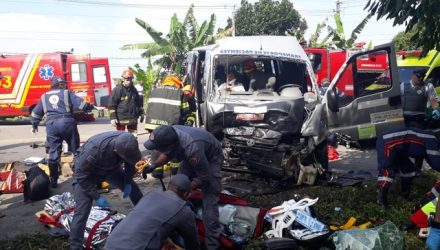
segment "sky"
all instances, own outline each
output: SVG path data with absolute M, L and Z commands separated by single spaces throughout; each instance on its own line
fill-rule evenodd
M 187 10 L 191 3 L 195 4 L 194 13 L 199 23 L 209 19 L 213 12 L 217 17 L 216 28 L 225 26 L 227 18 L 232 16 L 233 11 L 239 8 L 241 0 L 145 0 L 0 0 L 0 53 L 4 54 L 13 53 L 35 53 L 74 50 L 75 53 L 90 53 L 92 57 L 109 57 L 111 76 L 118 77 L 124 69 L 135 64 L 146 65 L 146 59 L 142 59 L 140 55 L 143 51 L 136 50 L 130 51 L 120 49 L 123 45 L 151 41 L 147 32 L 134 22 L 136 17 L 145 21 L 157 30 L 167 35 L 171 16 L 175 13 L 180 20 L 184 18 Z M 335 27 L 332 14 L 336 7 L 336 0 L 290 0 L 300 15 L 306 19 L 308 27 L 305 37 L 308 38 L 314 31 L 317 24 L 321 22 L 327 17 L 331 26 Z M 399 31 L 403 31 L 404 27 L 393 27 L 391 20 L 378 20 L 374 17 L 369 22 L 357 40 L 377 45 L 389 42 Z M 368 0 L 341 0 L 341 14 L 346 37 L 368 13 L 363 8 Z

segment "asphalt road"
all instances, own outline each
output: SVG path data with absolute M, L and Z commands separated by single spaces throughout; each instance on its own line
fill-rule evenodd
M 48 230 L 35 218 L 35 213 L 43 209 L 45 201 L 24 203 L 22 194 L 4 194 L 0 196 L 0 213 L 7 215 L 0 219 L 0 240 L 23 234 L 40 232 L 44 233 Z M 28 123 L 25 121 L 21 121 L 16 124 L 1 123 L 0 128 L 0 162 L 16 161 L 20 162 L 29 157 L 45 157 L 45 149 L 42 147 L 34 149 L 29 146 L 33 143 L 40 144 L 45 141 L 45 126 L 40 126 L 38 135 L 32 135 L 30 131 L 31 125 L 22 125 Z M 371 149 L 366 150 L 348 149 L 339 146 L 340 160 L 334 161 L 330 163 L 330 168 L 346 172 L 350 170 L 362 170 L 371 172 L 374 177 L 376 170 L 376 158 L 375 151 Z M 102 118 L 94 122 L 78 124 L 79 132 L 81 137 L 81 141 L 85 141 L 90 137 L 98 133 L 114 130 L 110 125 L 109 119 Z M 114 209 L 125 214 L 132 206 L 128 199 L 122 199 L 119 191 L 114 190 L 105 195 L 110 201 Z M 144 194 L 154 188 L 160 188 L 160 181 L 150 178 L 146 180 L 140 179 L 136 180 Z M 67 191 L 72 191 L 71 178 L 61 177 L 59 188 L 52 190 L 54 194 L 60 194 Z M 139 125 L 139 148 L 144 151 L 142 144 L 147 138 L 142 125 Z

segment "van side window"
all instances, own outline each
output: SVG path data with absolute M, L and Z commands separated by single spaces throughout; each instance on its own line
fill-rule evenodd
M 379 51 L 364 57 L 360 57 L 356 58 L 356 64 L 357 68 L 355 72 L 355 78 L 356 82 L 355 89 L 355 97 L 359 97 L 381 92 L 388 90 L 392 87 L 391 74 L 389 69 L 389 65 L 388 54 L 386 51 Z
M 347 105 L 352 101 L 354 100 L 354 95 L 353 86 L 354 82 L 353 75 L 353 62 L 347 65 L 347 66 L 344 70 L 335 86 L 336 87 L 335 92 L 337 94 L 339 107 L 342 107 Z

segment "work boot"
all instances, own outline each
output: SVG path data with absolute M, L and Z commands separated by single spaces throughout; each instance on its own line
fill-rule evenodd
M 53 188 L 57 188 L 57 182 L 59 175 L 59 164 L 57 163 L 51 163 L 49 162 L 50 177 L 51 187 Z
M 401 189 L 400 194 L 404 199 L 408 199 L 410 195 L 411 188 L 412 182 L 412 177 L 401 177 Z
M 379 188 L 378 191 L 378 197 L 377 202 L 382 208 L 386 209 L 388 206 L 388 197 L 389 187 L 385 187 L 383 188 Z
M 57 179 L 50 177 L 50 181 L 52 189 L 53 188 L 57 188 Z

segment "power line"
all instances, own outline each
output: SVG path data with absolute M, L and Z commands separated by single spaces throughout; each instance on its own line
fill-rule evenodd
M 179 5 L 173 4 L 169 5 L 163 4 L 143 4 L 123 3 L 109 2 L 101 1 L 83 0 L 85 1 L 79 0 L 58 0 L 53 3 L 34 1 L 20 1 L 16 0 L 14 1 L 6 0 L 2 0 L 2 2 L 16 3 L 27 4 L 39 4 L 37 5 L 46 4 L 60 4 L 83 5 L 94 5 L 112 7 L 118 7 L 141 8 L 147 8 L 152 9 L 150 8 L 163 9 L 171 9 L 169 8 L 177 9 L 181 8 L 184 9 L 188 9 L 190 5 Z M 194 5 L 194 9 L 227 9 L 227 8 L 231 9 L 234 7 L 231 5 L 222 5 L 216 4 L 218 5 Z

